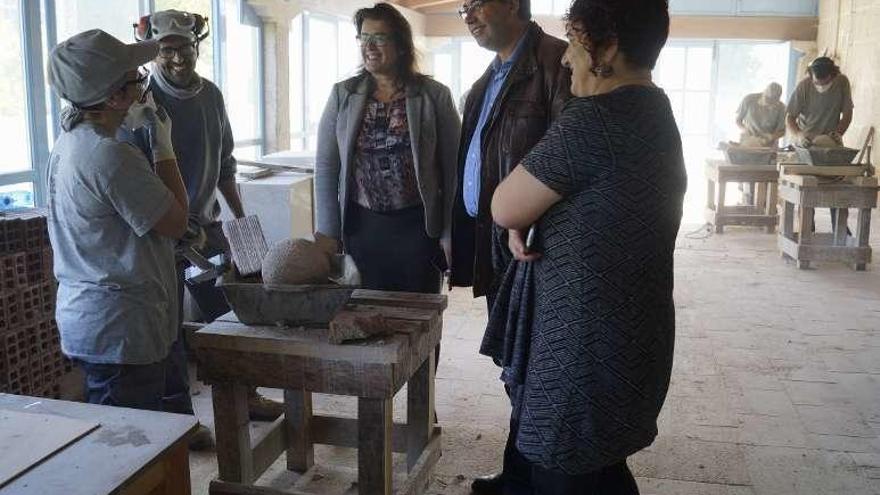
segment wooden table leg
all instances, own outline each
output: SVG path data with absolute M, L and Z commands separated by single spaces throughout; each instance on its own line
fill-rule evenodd
M 763 182 L 759 182 L 757 183 L 753 183 L 754 190 L 754 205 L 758 212 L 765 212 L 767 204 L 767 191 L 768 187 L 767 183 Z
M 870 231 L 871 223 L 871 209 L 859 209 L 857 220 L 856 233 L 856 246 L 859 247 L 864 248 L 869 246 Z M 864 271 L 866 268 L 866 263 L 856 263 L 854 268 L 858 271 Z
M 714 202 L 715 196 L 715 183 L 711 179 L 707 179 L 707 201 L 706 206 L 708 210 L 715 210 L 715 206 Z
M 314 448 L 311 436 L 312 402 L 312 393 L 301 390 L 285 390 L 284 395 L 286 422 L 289 442 L 287 452 L 287 466 L 289 470 L 304 473 L 314 465 Z
M 717 192 L 716 210 L 715 219 L 716 217 L 715 233 L 723 234 L 725 209 L 725 202 L 727 182 L 719 177 L 716 188 Z
M 248 409 L 247 404 L 247 389 L 245 385 L 229 383 L 220 383 L 212 385 L 212 395 L 215 423 L 216 443 L 219 477 L 223 481 L 243 483 L 252 483 L 254 478 L 254 469 L 250 438 Z
M 167 458 L 165 462 L 167 475 L 165 484 L 165 488 L 161 495 L 190 495 L 191 491 L 191 486 L 189 462 L 188 455 L 189 451 L 187 442 L 178 442 L 167 455 Z
M 778 216 L 778 183 L 772 182 L 767 184 L 768 194 L 768 198 L 766 206 L 765 214 L 769 216 Z M 767 228 L 767 233 L 774 233 L 776 229 L 776 225 L 769 225 Z
M 813 226 L 814 208 L 800 206 L 799 217 L 800 228 L 798 244 L 803 245 L 811 244 L 813 235 Z M 810 262 L 809 260 L 800 260 L 800 254 L 798 255 L 797 264 L 798 268 L 803 269 L 809 268 Z M 801 205 L 803 205 L 804 201 L 801 201 Z
M 391 440 L 392 416 L 393 406 L 391 398 L 379 399 L 374 399 L 359 397 L 358 402 L 358 492 L 362 495 L 392 495 L 392 463 Z
M 833 245 L 838 246 L 847 246 L 848 214 L 848 208 L 837 208 L 835 211 L 835 227 L 833 231 Z
M 430 438 L 434 423 L 434 367 L 435 355 L 432 351 L 429 356 L 410 379 L 407 384 L 407 461 L 408 469 L 412 469 L 421 455 Z

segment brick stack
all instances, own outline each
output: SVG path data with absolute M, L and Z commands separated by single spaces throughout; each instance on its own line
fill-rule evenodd
M 56 284 L 52 270 L 52 253 L 48 236 L 45 210 L 33 209 L 0 216 L 0 392 L 58 398 L 60 389 L 60 378 L 71 369 L 70 363 L 61 352 L 58 329 L 54 319 Z

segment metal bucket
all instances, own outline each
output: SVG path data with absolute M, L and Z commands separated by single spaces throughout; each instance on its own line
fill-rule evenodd
M 739 146 L 730 146 L 723 150 L 728 162 L 732 164 L 741 165 L 775 165 L 777 158 L 777 150 L 774 148 L 750 148 Z
M 837 147 L 831 148 L 813 147 L 809 148 L 795 147 L 800 161 L 809 165 L 820 166 L 847 166 L 852 165 L 853 160 L 859 152 L 859 150 L 845 147 Z

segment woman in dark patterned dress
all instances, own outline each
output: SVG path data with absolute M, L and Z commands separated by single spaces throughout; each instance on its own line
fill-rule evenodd
M 514 235 L 510 246 L 518 263 L 534 263 L 534 308 L 528 345 L 524 347 L 525 377 L 514 392 L 513 436 L 520 477 L 506 482 L 506 494 L 638 494 L 638 489 L 625 459 L 651 444 L 657 434 L 656 420 L 667 393 L 672 364 L 675 321 L 673 299 L 673 252 L 681 217 L 686 178 L 679 133 L 668 99 L 651 81 L 651 72 L 668 35 L 669 18 L 666 0 L 575 0 L 566 17 L 570 45 L 562 62 L 572 69 L 572 99 L 546 135 L 495 192 L 491 208 L 496 224 L 521 232 L 536 223 L 538 235 L 534 254 L 527 251 L 520 236 Z
M 379 3 L 372 7 L 359 10 L 354 17 L 363 60 L 363 70 L 357 76 L 334 85 L 320 122 L 315 177 L 317 231 L 342 241 L 343 249 L 353 257 L 361 273 L 364 287 L 372 289 L 420 292 L 440 292 L 442 273 L 447 265 L 452 201 L 455 190 L 456 165 L 460 120 L 448 88 L 417 71 L 415 50 L 410 25 L 396 9 L 387 3 Z

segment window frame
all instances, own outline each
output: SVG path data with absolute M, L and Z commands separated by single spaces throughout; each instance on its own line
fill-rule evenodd
M 30 169 L 0 174 L 0 186 L 29 182 L 33 184 L 34 206 L 41 207 L 47 204 L 48 162 L 51 147 L 50 136 L 58 136 L 60 129 L 60 100 L 48 87 L 44 71 L 48 51 L 43 49 L 57 45 L 57 27 L 55 19 L 55 0 L 32 1 L 28 0 L 18 0 L 21 44 L 23 61 L 22 72 L 25 88 L 26 107 L 25 112 Z M 263 119 L 265 101 L 264 24 L 261 18 L 251 11 L 247 11 L 248 24 L 258 29 L 257 63 L 259 83 L 258 100 L 259 111 L 257 137 L 250 137 L 234 142 L 237 147 L 258 146 L 261 154 L 265 151 L 266 131 Z M 214 80 L 220 88 L 224 88 L 225 78 L 224 69 L 226 61 L 221 37 L 224 33 L 225 8 L 222 0 L 211 0 L 212 9 L 211 22 L 212 35 L 220 48 L 214 51 Z M 145 15 L 155 11 L 155 0 L 138 0 L 139 15 Z M 251 9 L 245 0 L 238 0 L 244 9 Z

